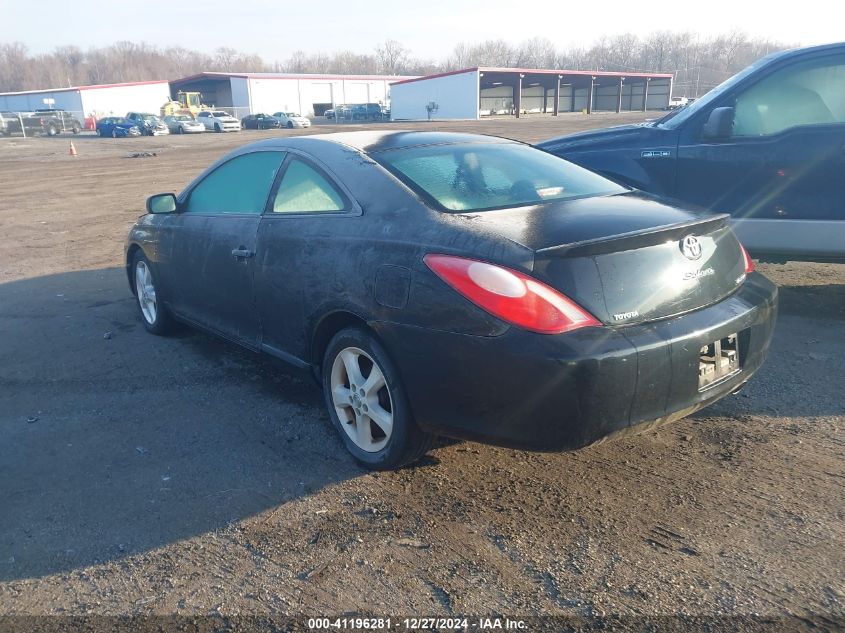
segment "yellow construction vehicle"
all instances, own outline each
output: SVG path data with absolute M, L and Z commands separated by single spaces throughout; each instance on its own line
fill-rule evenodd
M 162 117 L 176 114 L 186 114 L 195 118 L 198 113 L 205 110 L 211 110 L 214 106 L 210 106 L 202 103 L 202 94 L 199 92 L 185 92 L 179 91 L 177 94 L 177 101 L 172 100 L 165 103 L 161 108 L 161 113 Z

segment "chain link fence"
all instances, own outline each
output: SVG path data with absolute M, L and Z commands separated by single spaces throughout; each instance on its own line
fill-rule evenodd
M 0 135 L 5 136 L 30 137 L 39 136 L 56 136 L 62 134 L 77 134 L 87 131 L 93 131 L 96 127 L 96 120 L 92 117 L 86 117 L 82 111 L 68 111 L 56 109 L 40 109 L 36 110 L 19 112 L 11 111 L 0 111 Z

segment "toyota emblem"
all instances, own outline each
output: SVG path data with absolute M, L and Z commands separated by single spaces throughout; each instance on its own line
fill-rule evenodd
M 691 260 L 695 260 L 700 258 L 702 253 L 702 246 L 698 239 L 694 235 L 689 235 L 681 240 L 680 247 L 681 245 L 681 250 L 684 256 Z

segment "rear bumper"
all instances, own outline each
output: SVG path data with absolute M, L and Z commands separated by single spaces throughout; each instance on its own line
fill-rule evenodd
M 770 345 L 776 317 L 777 288 L 763 276 L 753 272 L 736 293 L 715 305 L 682 316 L 653 323 L 623 327 L 586 328 L 558 336 L 539 335 L 512 328 L 499 337 L 470 336 L 379 322 L 372 324 L 399 367 L 417 423 L 434 433 L 521 448 L 556 451 L 579 448 L 614 433 L 623 432 L 643 423 L 678 419 L 738 389 L 762 364 Z M 740 333 L 741 371 L 705 390 L 699 390 L 698 377 L 700 347 L 735 333 Z

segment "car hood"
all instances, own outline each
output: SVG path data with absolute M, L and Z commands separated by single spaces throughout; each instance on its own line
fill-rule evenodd
M 646 138 L 654 133 L 654 127 L 648 122 L 643 123 L 622 125 L 602 129 L 586 131 L 547 140 L 537 144 L 538 148 L 550 151 L 558 151 L 562 149 L 581 149 L 587 146 L 591 149 L 597 149 L 606 145 L 616 145 L 621 141 L 633 140 L 641 137 Z
M 226 116 L 222 117 L 212 117 L 214 121 L 229 122 L 238 122 L 238 119 L 234 117 L 230 116 Z

